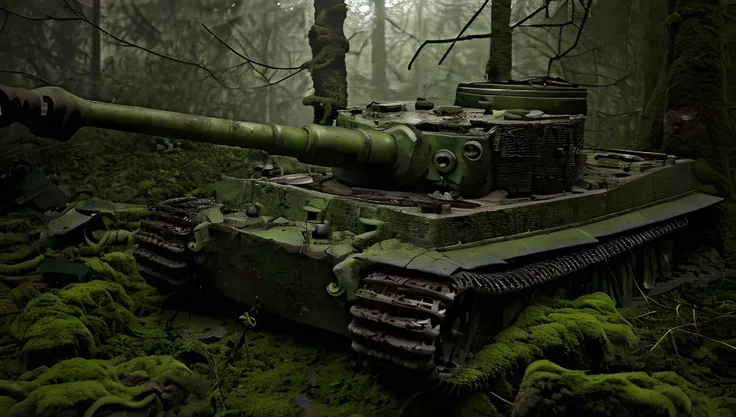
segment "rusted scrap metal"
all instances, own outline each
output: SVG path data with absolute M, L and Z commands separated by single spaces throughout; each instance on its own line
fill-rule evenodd
M 348 329 L 354 339 L 353 348 L 357 351 L 392 362 L 403 367 L 416 370 L 433 368 L 438 338 L 440 334 L 440 324 L 444 321 L 446 308 L 454 301 L 455 293 L 450 286 L 451 282 L 438 282 L 422 279 L 402 277 L 375 270 L 363 280 L 363 287 L 357 290 L 358 303 L 351 307 L 350 311 L 354 318 Z M 453 336 L 463 336 L 463 334 L 453 329 Z
M 167 235 L 172 235 L 178 237 L 182 237 L 187 236 L 192 232 L 186 228 L 174 225 L 170 223 L 161 221 L 147 220 L 142 220 L 141 225 L 148 229 L 152 229 L 162 234 Z
M 417 294 L 429 296 L 449 303 L 454 300 L 455 294 L 449 287 L 437 282 L 428 281 L 428 280 L 415 279 L 392 275 L 384 274 L 386 273 L 376 272 L 364 278 L 364 282 L 378 284 L 382 284 L 393 287 L 401 288 L 406 291 Z
M 183 245 L 169 242 L 161 238 L 157 235 L 149 232 L 145 232 L 141 231 L 136 235 L 136 239 L 146 244 L 153 246 L 175 253 L 179 254 L 184 252 L 185 248 Z
M 401 351 L 421 356 L 433 356 L 435 352 L 435 346 L 424 342 L 410 339 L 404 339 L 393 334 L 361 326 L 352 321 L 348 327 L 349 332 L 352 334 L 378 344 L 385 344 Z
M 420 319 L 405 317 L 399 317 L 391 315 L 386 312 L 376 309 L 369 309 L 354 304 L 349 311 L 353 316 L 364 320 L 371 321 L 384 325 L 394 327 L 403 331 L 419 334 L 432 339 L 436 338 L 439 334 L 439 325 L 432 325 L 431 319 Z
M 149 207 L 149 217 L 141 221 L 141 229 L 136 235 L 136 242 L 140 245 L 134 254 L 138 263 L 138 270 L 140 274 L 154 280 L 176 286 L 184 285 L 194 277 L 192 269 L 188 267 L 190 263 L 190 256 L 186 250 L 196 225 L 196 215 L 204 208 L 211 207 L 215 203 L 210 199 L 200 199 L 193 197 L 183 197 L 164 201 Z
M 386 291 L 386 293 L 379 293 L 372 289 L 361 288 L 356 291 L 356 297 L 360 299 L 381 303 L 392 306 L 409 309 L 428 314 L 439 320 L 444 319 L 444 311 L 437 311 L 436 306 L 439 302 L 437 301 L 431 303 L 421 300 L 409 298 L 405 298 L 399 291 Z

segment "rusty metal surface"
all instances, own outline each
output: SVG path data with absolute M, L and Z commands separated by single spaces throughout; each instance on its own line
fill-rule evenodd
M 192 269 L 191 254 L 185 249 L 196 225 L 195 216 L 198 211 L 215 203 L 211 200 L 188 197 L 183 197 L 163 201 L 148 208 L 149 217 L 141 222 L 141 229 L 136 235 L 137 248 L 134 253 L 138 266 L 139 273 L 153 282 L 175 287 L 187 284 L 193 279 L 194 273 Z
M 353 346 L 355 350 L 376 357 L 392 361 L 398 365 L 412 369 L 429 369 L 434 367 L 440 323 L 444 322 L 446 309 L 455 300 L 455 292 L 449 287 L 450 281 L 442 282 L 398 276 L 378 271 L 368 275 L 363 281 L 363 287 L 356 292 L 358 302 L 350 310 L 354 319 L 348 329 L 354 340 Z

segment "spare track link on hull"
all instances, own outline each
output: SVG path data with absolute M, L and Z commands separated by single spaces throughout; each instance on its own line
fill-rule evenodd
M 193 230 L 196 225 L 196 215 L 198 211 L 213 204 L 211 200 L 198 199 L 194 197 L 183 197 L 164 201 L 149 207 L 149 216 L 141 222 L 141 229 L 136 235 L 136 242 L 138 246 L 134 254 L 138 265 L 139 273 L 153 285 L 158 286 L 162 284 L 167 287 L 179 287 L 186 284 L 192 280 L 194 275 L 187 246 L 192 236 Z
M 459 315 L 452 314 L 445 317 L 449 308 L 466 292 L 475 292 L 486 295 L 498 295 L 515 293 L 564 277 L 630 252 L 640 246 L 660 239 L 687 226 L 687 217 L 680 217 L 650 227 L 644 230 L 639 230 L 569 254 L 504 271 L 484 274 L 480 273 L 462 272 L 446 279 L 428 276 L 423 279 L 403 277 L 380 271 L 374 272 L 363 279 L 361 288 L 356 291 L 357 302 L 350 309 L 353 319 L 348 328 L 353 340 L 352 346 L 355 351 L 389 361 L 410 370 L 443 372 L 447 368 L 453 368 L 462 365 L 475 332 L 478 319 L 468 306 L 453 306 L 466 310 Z M 457 329 L 455 317 L 465 317 Z M 665 256 L 669 268 L 670 254 Z M 450 341 L 442 339 L 449 335 Z

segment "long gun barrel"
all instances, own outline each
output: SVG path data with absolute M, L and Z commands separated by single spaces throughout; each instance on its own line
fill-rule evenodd
M 0 128 L 17 122 L 25 125 L 33 134 L 62 141 L 69 140 L 81 127 L 92 127 L 145 134 L 185 140 L 261 150 L 274 154 L 294 157 L 305 163 L 326 166 L 343 168 L 353 171 L 392 171 L 400 158 L 396 135 L 386 132 L 315 125 L 296 127 L 238 121 L 130 106 L 104 103 L 83 99 L 57 87 L 47 87 L 31 90 L 0 85 Z

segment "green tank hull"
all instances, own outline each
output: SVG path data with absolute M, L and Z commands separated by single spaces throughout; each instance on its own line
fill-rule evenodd
M 387 204 L 374 195 L 338 195 L 330 190 L 335 185 L 328 182 L 308 188 L 256 180 L 225 178 L 217 186 L 217 201 L 236 210 L 206 230 L 208 242 L 197 255 L 202 272 L 218 291 L 232 300 L 252 304 L 256 297 L 272 314 L 354 338 L 356 350 L 387 358 L 413 369 L 432 368 L 435 359 L 420 360 L 402 350 L 433 346 L 426 334 L 439 336 L 448 308 L 458 294 L 471 294 L 483 298 L 503 297 L 522 299 L 530 289 L 545 285 L 555 290 L 570 284 L 566 276 L 589 273 L 588 277 L 574 281 L 575 293 L 606 291 L 621 305 L 639 295 L 637 287 L 647 291 L 672 272 L 673 239 L 687 227 L 687 217 L 720 202 L 720 198 L 697 192 L 692 174 L 693 160 L 659 160 L 661 165 L 622 179 L 616 177 L 617 169 L 606 169 L 617 186 L 543 199 L 521 198 L 505 202 L 489 199 L 465 200 L 463 208 L 445 207 L 445 213 L 428 213 L 406 204 L 411 198 L 423 202 L 421 194 L 396 193 Z M 370 326 L 380 317 L 405 325 L 426 321 L 417 335 L 406 331 L 385 341 L 366 336 L 379 330 Z M 438 293 L 415 290 L 415 306 L 398 306 L 385 289 L 439 284 Z M 331 234 L 329 238 L 314 237 L 315 229 L 329 218 Z M 254 200 L 263 205 L 258 217 L 249 217 L 244 213 Z M 620 278 L 614 290 L 605 274 L 612 264 Z M 589 253 L 607 243 L 615 247 L 602 254 Z M 412 290 L 398 291 L 404 303 Z M 623 155 L 619 153 L 595 151 L 594 155 Z M 496 320 L 501 327 L 514 316 Z M 402 316 L 402 310 L 413 310 L 409 317 Z M 435 306 L 426 299 L 448 303 Z M 453 295 L 447 300 L 438 294 Z
M 39 135 L 66 140 L 80 127 L 90 126 L 266 150 L 332 168 L 331 174 L 311 173 L 253 179 L 223 178 L 217 185 L 213 202 L 184 198 L 153 205 L 137 236 L 139 271 L 150 280 L 175 288 L 203 279 L 225 297 L 247 304 L 259 303 L 272 314 L 350 337 L 355 350 L 413 370 L 450 374 L 498 330 L 508 325 L 526 302 L 542 293 L 577 295 L 604 290 L 621 305 L 671 279 L 677 256 L 689 252 L 701 212 L 722 200 L 697 191 L 692 162 L 671 155 L 623 150 L 583 149 L 585 90 L 565 84 L 548 88 L 529 82 L 504 84 L 462 84 L 454 106 L 437 106 L 426 101 L 379 103 L 340 112 L 336 126 L 291 127 L 237 122 L 87 101 L 59 89 L 27 90 L 0 87 L 0 125 L 21 121 Z M 512 109 L 514 103 L 537 103 L 544 111 Z

